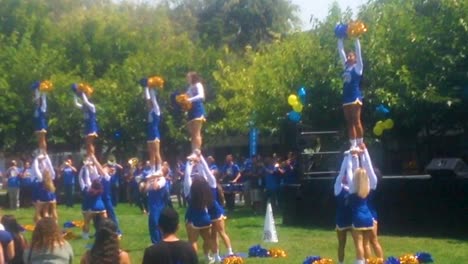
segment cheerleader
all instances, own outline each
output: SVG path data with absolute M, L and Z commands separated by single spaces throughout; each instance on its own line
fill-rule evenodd
M 56 206 L 56 200 L 55 187 L 53 181 L 55 178 L 55 171 L 49 157 L 46 153 L 45 155 L 41 154 L 34 159 L 33 164 L 34 179 L 33 181 L 36 186 L 33 192 L 33 199 L 35 203 L 35 207 L 36 211 L 35 213 L 34 220 L 36 222 L 45 217 L 50 217 L 57 221 L 58 221 L 58 216 Z
M 150 236 L 151 242 L 155 244 L 162 241 L 162 235 L 160 232 L 158 222 L 159 224 L 159 218 L 164 208 L 166 207 L 168 198 L 168 193 L 165 187 L 166 185 L 166 180 L 162 173 L 158 173 L 156 174 L 149 174 L 145 176 L 145 185 L 144 190 L 147 194 L 148 219 L 148 225 Z
M 86 146 L 87 156 L 93 156 L 95 152 L 94 142 L 98 135 L 98 127 L 96 115 L 96 106 L 89 101 L 88 96 L 85 92 L 75 92 L 74 97 L 74 101 L 76 106 L 83 111 L 84 115 L 85 127 L 85 135 L 86 139 L 85 140 Z M 78 91 L 78 84 L 73 84 L 72 88 L 74 91 Z M 78 96 L 81 96 L 82 103 L 79 102 Z
M 350 194 L 349 198 L 352 214 L 352 235 L 355 247 L 356 255 L 356 264 L 365 264 L 364 241 L 370 239 L 374 223 L 372 215 L 367 205 L 367 202 L 370 189 L 369 176 L 365 168 L 357 168 L 353 174 L 353 161 L 349 160 L 348 162 L 346 175 L 349 186 Z
M 47 128 L 47 120 L 46 116 L 47 106 L 47 102 L 46 93 L 39 91 L 40 82 L 35 82 L 32 87 L 34 91 L 34 101 L 35 105 L 34 116 L 34 123 L 35 133 L 38 138 L 38 144 L 40 152 L 43 154 L 47 153 L 47 144 L 46 140 Z
M 343 39 L 339 38 L 338 41 L 338 50 L 341 61 L 344 67 L 343 79 L 344 83 L 343 92 L 343 107 L 344 115 L 348 128 L 348 134 L 351 145 L 351 149 L 355 149 L 359 147 L 364 148 L 363 143 L 363 128 L 361 122 L 361 110 L 363 97 L 359 87 L 363 72 L 363 67 L 360 43 L 357 37 L 355 41 L 355 52 L 349 52 L 347 55 L 344 50 Z
M 374 202 L 378 179 L 377 175 L 381 173 L 377 173 L 373 168 L 369 153 L 368 154 L 367 148 L 363 153 L 363 166 L 369 176 L 370 190 L 367 203 L 369 209 L 372 215 L 374 224 L 373 227 L 372 232 L 369 237 L 364 240 L 365 251 L 365 255 L 366 259 L 372 257 L 371 247 L 376 257 L 383 259 L 383 250 L 379 242 L 378 237 L 378 217 Z
M 82 237 L 85 239 L 89 239 L 89 235 L 90 223 L 92 219 L 97 219 L 94 217 L 100 217 L 107 218 L 107 214 L 106 209 L 104 203 L 102 199 L 103 187 L 101 183 L 101 177 L 98 170 L 98 167 L 95 165 L 98 164 L 94 154 L 85 160 L 85 164 L 81 169 L 79 175 L 79 180 L 80 188 L 82 192 L 83 196 L 82 205 L 82 211 L 84 220 L 84 224 L 82 228 Z M 101 172 L 101 174 L 106 180 L 110 180 L 109 174 Z
M 197 242 L 198 236 L 201 236 L 203 240 L 203 249 L 205 257 L 208 263 L 213 263 L 214 259 L 209 255 L 209 251 L 216 252 L 211 236 L 211 228 L 212 224 L 210 215 L 207 209 L 213 206 L 214 200 L 213 194 L 209 185 L 204 177 L 200 176 L 203 172 L 204 169 L 200 166 L 200 160 L 194 155 L 190 155 L 187 162 L 184 179 L 184 193 L 188 201 L 188 207 L 186 213 L 186 228 L 189 242 L 191 243 L 195 251 L 198 252 Z
M 335 181 L 334 188 L 334 193 L 336 200 L 336 217 L 335 217 L 337 237 L 338 241 L 338 258 L 339 264 L 343 264 L 344 260 L 345 253 L 345 249 L 348 231 L 350 231 L 352 227 L 352 215 L 351 208 L 349 204 L 349 187 L 347 183 L 345 175 L 347 170 L 347 166 L 349 162 L 350 156 L 349 154 L 346 154 L 341 166 L 340 172 Z
M 187 91 L 188 99 L 191 102 L 192 106 L 188 113 L 188 121 L 187 125 L 191 138 L 191 142 L 192 152 L 196 149 L 201 149 L 202 143 L 202 138 L 201 131 L 202 125 L 205 120 L 205 112 L 203 102 L 205 98 L 204 89 L 200 76 L 195 72 L 189 72 L 186 77 L 189 86 Z
M 160 137 L 159 126 L 161 115 L 160 109 L 157 101 L 155 88 L 150 89 L 145 85 L 144 89 L 145 97 L 149 110 L 147 120 L 147 144 L 150 162 L 152 171 L 155 172 L 161 169 L 161 165 L 160 144 Z
M 227 249 L 227 255 L 233 255 L 231 241 L 225 229 L 225 219 L 224 210 L 221 204 L 220 198 L 222 197 L 222 191 L 218 187 L 217 181 L 210 168 L 202 155 L 197 151 L 203 170 L 203 176 L 207 181 L 211 189 L 214 199 L 212 206 L 208 208 L 212 224 L 212 230 L 211 235 L 214 250 L 214 254 L 215 261 L 219 263 L 221 262 L 221 258 L 219 254 L 219 247 L 218 234 L 222 239 Z

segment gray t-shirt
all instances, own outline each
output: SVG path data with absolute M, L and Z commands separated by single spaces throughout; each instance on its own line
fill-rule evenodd
M 63 245 L 64 246 L 59 246 L 55 247 L 53 251 L 45 250 L 47 251 L 38 251 L 34 250 L 30 255 L 30 249 L 25 249 L 23 256 L 24 263 L 37 264 L 72 264 L 74 255 L 73 250 L 70 244 L 66 240 Z

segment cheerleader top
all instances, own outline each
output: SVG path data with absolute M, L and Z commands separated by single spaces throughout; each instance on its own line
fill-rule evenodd
M 47 154 L 45 155 L 40 155 L 34 159 L 32 166 L 33 168 L 33 176 L 34 180 L 38 182 L 42 182 L 43 180 L 43 173 L 48 170 L 50 174 L 53 181 L 55 178 L 55 171 L 50 159 L 48 155 Z
M 193 103 L 196 102 L 203 102 L 205 98 L 204 89 L 203 85 L 199 82 L 196 83 L 192 85 L 190 85 L 187 91 L 188 96 L 189 96 L 188 100 Z

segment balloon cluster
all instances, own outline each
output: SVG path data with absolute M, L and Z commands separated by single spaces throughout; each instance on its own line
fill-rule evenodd
M 351 21 L 350 23 L 346 24 L 341 23 L 336 25 L 335 30 L 335 36 L 338 38 L 356 38 L 367 32 L 367 26 L 361 21 L 357 20 L 355 21 Z
M 185 93 L 183 93 L 176 96 L 175 99 L 177 103 L 180 107 L 182 111 L 188 111 L 192 108 L 192 104 L 189 100 L 189 96 Z
M 80 84 L 74 83 L 71 87 L 72 91 L 76 94 L 79 94 L 84 93 L 89 97 L 93 94 L 94 90 L 89 84 L 85 83 L 78 83 Z
M 302 87 L 298 89 L 297 95 L 295 94 L 291 94 L 289 95 L 287 100 L 289 105 L 294 109 L 288 113 L 288 118 L 292 121 L 296 123 L 300 121 L 301 119 L 301 113 L 306 102 L 306 95 L 307 97 L 306 91 L 304 87 Z
M 334 263 L 332 259 L 326 258 L 322 258 L 319 256 L 308 256 L 303 262 L 303 264 L 332 264 Z
M 162 89 L 164 85 L 164 80 L 159 76 L 152 76 L 147 79 L 147 87 L 150 88 L 155 88 Z
M 373 129 L 373 133 L 377 136 L 381 136 L 383 134 L 384 130 L 389 130 L 393 128 L 394 126 L 394 122 L 393 120 L 389 118 L 389 119 L 377 121 Z

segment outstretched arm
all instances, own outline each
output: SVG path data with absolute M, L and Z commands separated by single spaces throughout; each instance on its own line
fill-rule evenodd
M 202 84 L 200 83 L 196 83 L 195 85 L 197 89 L 197 95 L 189 98 L 187 99 L 191 102 L 202 100 L 206 99 L 205 98 L 204 92 L 204 88 Z
M 361 47 L 360 42 L 358 38 L 356 38 L 355 42 L 355 46 L 356 60 L 355 71 L 360 75 L 362 75 L 363 71 L 363 65 L 361 51 Z
M 78 98 L 75 94 L 74 97 L 74 103 L 76 107 L 81 109 L 83 107 L 81 103 L 78 101 Z
M 188 197 L 190 193 L 190 190 L 192 182 L 191 174 L 192 170 L 192 166 L 193 166 L 190 161 L 187 161 L 186 168 L 185 167 L 184 185 L 184 193 L 185 197 Z
M 348 160 L 346 167 L 346 173 L 345 177 L 346 177 L 349 188 L 349 192 L 351 193 L 355 193 L 356 191 L 354 187 L 353 178 L 354 175 L 353 174 L 352 161 L 353 157 L 349 157 Z
M 203 168 L 204 173 L 203 174 L 208 183 L 211 188 L 216 188 L 217 186 L 216 178 L 215 178 L 210 169 L 206 161 L 202 155 L 200 155 L 201 164 Z
M 89 166 L 85 165 L 81 168 L 79 175 L 79 181 L 80 189 L 83 191 L 85 191 L 87 187 L 91 186 L 91 182 L 90 180 L 88 167 Z
M 37 157 L 36 157 L 33 162 L 32 166 L 35 177 L 37 180 L 37 181 L 41 182 L 43 177 L 42 178 L 42 174 L 39 168 L 39 162 Z
M 339 38 L 337 43 L 339 56 L 342 63 L 343 67 L 345 67 L 346 61 L 346 54 L 344 50 L 343 38 Z
M 47 102 L 46 95 L 47 94 L 43 93 L 41 95 L 41 110 L 42 112 L 46 112 L 47 110 Z
M 95 113 L 96 109 L 95 110 L 95 105 L 90 102 L 87 97 L 85 93 L 82 93 L 82 98 L 84 103 L 91 111 L 91 112 Z
M 104 171 L 104 170 L 101 164 L 93 154 L 91 157 L 91 159 L 96 166 L 97 170 L 99 174 L 100 175 L 105 178 L 105 180 L 109 181 L 110 179 L 110 177 L 108 173 Z
M 342 162 L 340 171 L 335 181 L 334 188 L 334 192 L 335 196 L 338 196 L 344 186 L 342 182 L 346 174 L 347 165 L 348 163 L 349 155 L 345 155 L 345 156 Z
M 52 180 L 54 180 L 56 175 L 55 172 L 55 168 L 53 166 L 49 156 L 47 154 L 45 157 L 45 165 L 46 165 L 45 167 L 49 170 Z
M 155 114 L 159 116 L 160 114 L 160 109 L 157 100 L 156 96 L 156 92 L 155 89 L 152 89 L 149 91 L 150 95 L 150 99 L 153 111 L 155 112 Z

